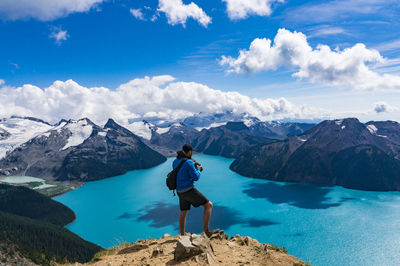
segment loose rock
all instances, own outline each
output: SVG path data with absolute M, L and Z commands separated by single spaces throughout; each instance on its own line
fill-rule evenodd
M 190 239 L 190 236 L 180 236 L 178 240 L 177 245 L 174 252 L 174 260 L 179 261 L 181 261 L 192 257 L 202 253 L 203 251 L 198 247 L 193 245 Z
M 164 249 L 160 246 L 158 246 L 153 250 L 152 254 L 152 258 L 156 257 L 163 254 L 164 253 Z

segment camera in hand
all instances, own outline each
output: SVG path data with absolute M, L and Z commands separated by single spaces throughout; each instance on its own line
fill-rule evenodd
M 199 163 L 195 162 L 195 167 L 198 168 L 198 166 L 201 166 Z M 200 168 L 200 172 L 201 171 L 204 169 Z

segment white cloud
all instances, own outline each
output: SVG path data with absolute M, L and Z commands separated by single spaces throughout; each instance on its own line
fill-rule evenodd
M 397 39 L 376 45 L 374 48 L 382 52 L 391 51 L 393 51 L 400 50 L 400 39 Z
M 198 21 L 202 26 L 207 27 L 210 22 L 211 24 L 211 18 L 198 6 L 193 2 L 189 4 L 184 4 L 182 0 L 159 0 L 159 6 L 157 11 L 165 13 L 168 20 L 168 23 L 172 25 L 181 24 L 185 27 L 185 24 L 188 18 L 192 18 Z
M 343 34 L 349 34 L 341 27 L 339 27 L 327 25 L 318 25 L 320 26 L 313 27 L 311 28 L 311 32 L 309 36 L 310 38 L 314 37 L 334 35 Z
M 88 12 L 91 8 L 104 1 L 105 0 L 0 0 L 0 18 L 4 20 L 10 20 L 27 19 L 31 18 L 36 19 L 42 21 L 50 21 L 58 18 L 65 17 L 72 13 L 79 12 Z
M 140 8 L 138 9 L 132 9 L 131 7 L 130 12 L 136 19 L 143 20 L 145 20 L 144 16 Z
M 78 119 L 84 117 L 88 117 L 97 123 L 101 124 L 111 117 L 123 124 L 128 124 L 129 120 L 134 118 L 143 119 L 156 117 L 169 120 L 183 118 L 200 112 L 211 113 L 217 113 L 231 111 L 237 114 L 245 112 L 263 119 L 300 118 L 313 118 L 322 115 L 321 110 L 317 110 L 304 106 L 298 106 L 283 98 L 273 99 L 269 98 L 265 99 L 251 98 L 236 92 L 225 92 L 213 89 L 201 84 L 193 82 L 176 82 L 172 76 L 166 75 L 133 79 L 127 83 L 121 85 L 114 90 L 102 87 L 94 87 L 90 88 L 82 86 L 71 80 L 63 81 L 56 81 L 49 87 L 42 89 L 36 86 L 28 84 L 16 88 L 7 86 L 0 88 L 0 117 L 7 117 L 12 115 L 33 116 L 41 118 L 51 122 L 56 122 L 63 118 Z
M 382 63 L 373 67 L 374 70 L 381 73 L 390 73 L 399 75 L 400 73 L 400 58 L 392 58 L 388 59 L 384 59 L 386 60 Z
M 4 85 L 5 84 L 5 80 L 1 79 L 0 80 L 0 86 Z
M 150 19 L 150 21 L 154 22 L 155 21 L 156 21 L 158 17 L 158 13 L 156 14 L 154 14 Z
M 50 33 L 49 38 L 53 38 L 55 40 L 56 44 L 61 45 L 62 41 L 66 41 L 69 36 L 69 33 L 68 35 L 67 31 L 61 29 L 61 27 L 54 27 L 52 30 L 51 35 Z
M 244 73 L 253 73 L 261 71 L 276 70 L 281 67 L 298 70 L 292 75 L 301 78 L 305 78 L 313 82 L 321 82 L 328 85 L 335 86 L 348 86 L 359 89 L 391 89 L 400 90 L 400 76 L 378 73 L 371 70 L 369 66 L 386 61 L 378 51 L 373 49 L 367 49 L 364 44 L 358 43 L 352 47 L 341 50 L 337 48 L 333 51 L 328 45 L 318 45 L 314 50 L 309 44 L 305 35 L 299 32 L 291 32 L 285 29 L 279 29 L 273 43 L 270 39 L 255 39 L 251 44 L 249 50 L 241 50 L 237 58 L 222 56 L 219 64 L 228 66 L 227 72 Z
M 385 102 L 376 102 L 374 107 L 374 111 L 379 114 L 382 113 L 391 112 L 396 110 L 397 108 L 394 107 Z
M 269 16 L 272 12 L 271 5 L 277 2 L 284 2 L 284 0 L 245 0 L 247 1 L 239 0 L 221 0 L 226 3 L 227 7 L 227 12 L 230 19 L 234 20 L 243 19 L 251 15 L 265 16 Z

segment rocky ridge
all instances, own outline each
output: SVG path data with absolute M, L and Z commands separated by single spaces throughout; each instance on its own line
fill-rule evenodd
M 200 235 L 194 234 L 187 234 L 184 236 L 170 236 L 168 233 L 159 239 L 139 240 L 135 243 L 128 244 L 124 244 L 118 247 L 98 253 L 90 264 L 100 266 L 105 265 L 109 266 L 118 265 L 292 265 L 309 265 L 288 254 L 286 250 L 273 245 L 260 243 L 256 240 L 246 236 L 245 237 L 237 235 L 230 238 L 223 230 L 218 230 L 208 238 L 204 233 Z

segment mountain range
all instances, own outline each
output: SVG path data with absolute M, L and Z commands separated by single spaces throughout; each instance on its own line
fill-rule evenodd
M 254 145 L 268 143 L 272 141 L 271 139 L 261 136 L 254 135 L 246 125 L 242 122 L 227 122 L 226 124 L 215 127 L 205 128 L 199 131 L 182 123 L 176 123 L 172 125 L 165 131 L 158 129 L 154 130 L 150 139 L 148 140 L 144 139 L 145 143 L 167 156 L 172 156 L 176 155 L 176 151 L 180 149 L 186 143 L 191 144 L 196 152 L 213 155 L 219 155 L 224 157 L 233 158 L 237 157 L 242 152 Z
M 268 136 L 283 138 L 303 131 L 315 125 L 302 123 L 262 122 L 255 118 L 233 116 L 227 112 L 223 114 L 205 115 L 170 124 L 165 122 L 154 124 L 147 121 L 138 121 L 122 126 L 110 118 L 103 127 L 97 125 L 87 118 L 76 120 L 62 120 L 53 125 L 37 118 L 15 116 L 0 120 L 0 176 L 18 175 L 40 177 L 48 180 L 84 182 L 119 175 L 131 170 L 149 168 L 164 162 L 167 156 L 175 156 L 177 151 L 186 143 L 192 144 L 197 152 L 234 158 L 251 147 L 275 141 Z M 240 120 L 244 121 L 226 121 L 226 119 Z M 185 121 L 191 124 L 186 126 Z
M 131 120 L 131 123 L 125 126 L 134 133 L 146 139 L 150 140 L 155 132 L 161 135 L 172 129 L 183 125 L 188 128 L 195 129 L 198 133 L 204 129 L 214 128 L 225 125 L 229 122 L 243 122 L 250 130 L 255 135 L 262 136 L 267 138 L 278 139 L 284 139 L 290 136 L 300 134 L 306 130 L 316 125 L 315 121 L 310 121 L 309 123 L 288 121 L 284 122 L 280 121 L 262 121 L 256 117 L 252 117 L 245 113 L 241 114 L 235 114 L 232 112 L 226 111 L 228 112 L 212 114 L 203 113 L 172 121 L 167 121 L 159 119 L 135 120 Z
M 148 168 L 164 162 L 167 156 L 174 156 L 184 143 L 192 144 L 196 152 L 227 157 L 236 159 L 229 168 L 245 176 L 281 181 L 334 185 L 366 190 L 400 190 L 400 127 L 399 123 L 391 121 L 371 121 L 363 124 L 355 118 L 340 119 L 323 121 L 317 125 L 305 123 L 283 122 L 264 122 L 252 117 L 230 117 L 228 113 L 205 116 L 205 114 L 170 124 L 164 121 L 157 124 L 146 121 L 136 121 L 123 127 L 110 118 L 102 128 L 86 118 L 75 120 L 62 120 L 54 125 L 35 118 L 12 117 L 0 121 L 0 152 L 3 156 L 0 160 L 0 175 L 26 175 L 61 181 L 85 182 L 122 174 L 130 170 Z M 224 121 L 227 117 L 239 121 Z
M 357 118 L 324 121 L 300 135 L 289 137 L 288 139 L 254 147 L 242 154 L 231 164 L 230 168 L 241 175 L 278 181 L 307 183 L 331 185 L 339 185 L 347 188 L 367 190 L 400 190 L 400 124 L 392 121 L 370 122 L 363 124 Z
M 145 121 L 132 123 L 128 128 L 142 137 L 144 142 L 166 156 L 174 156 L 177 150 L 181 148 L 183 144 L 187 143 L 192 144 L 196 152 L 199 152 L 212 155 L 218 155 L 230 158 L 234 158 L 247 149 L 255 145 L 263 143 L 269 143 L 275 140 L 285 139 L 289 136 L 300 134 L 316 125 L 311 123 L 306 123 L 271 121 L 266 122 L 262 121 L 255 117 L 239 116 L 228 113 L 222 114 L 206 115 L 204 114 L 187 118 L 182 122 L 175 122 L 171 124 L 164 122 L 158 125 Z

